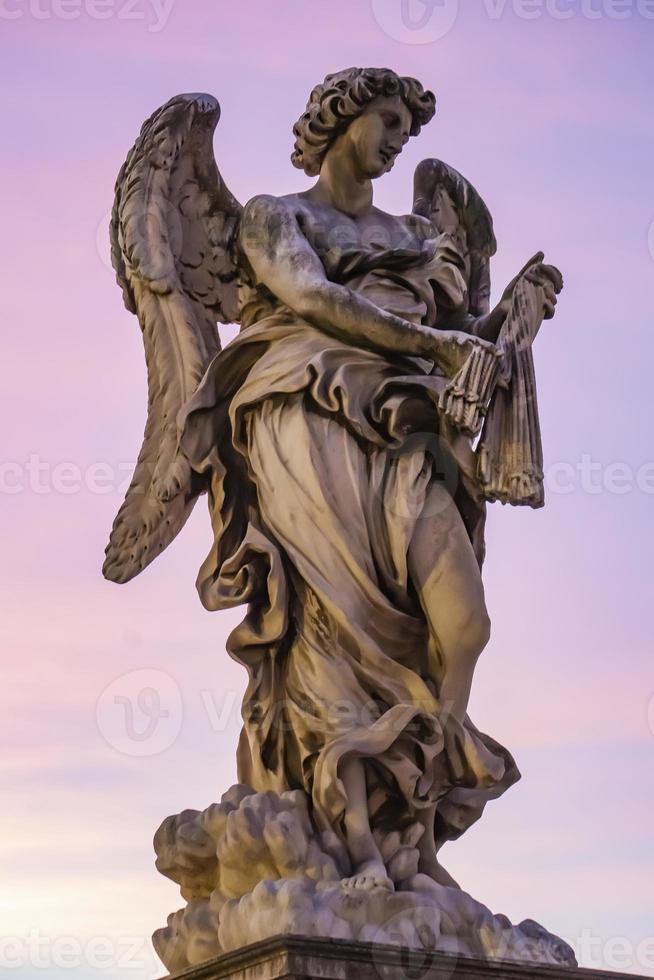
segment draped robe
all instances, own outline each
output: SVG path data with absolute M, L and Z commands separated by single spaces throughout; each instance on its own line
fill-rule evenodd
M 247 668 L 249 681 L 242 708 L 243 726 L 238 752 L 239 779 L 257 790 L 305 789 L 318 827 L 344 838 L 345 790 L 339 774 L 349 757 L 364 759 L 372 827 L 398 829 L 416 820 L 419 809 L 436 805 L 436 845 L 459 836 L 480 816 L 485 805 L 520 777 L 510 753 L 466 719 L 462 725 L 443 709 L 438 698 L 441 675 L 437 639 L 429 634 L 418 587 L 409 574 L 407 556 L 412 538 L 436 517 L 427 506 L 434 483 L 440 482 L 453 497 L 481 566 L 485 504 L 478 485 L 470 441 L 454 433 L 439 416 L 438 398 L 445 381 L 431 362 L 413 356 L 374 352 L 334 338 L 305 321 L 259 287 L 244 302 L 241 333 L 215 359 L 182 416 L 181 446 L 196 472 L 209 480 L 214 542 L 196 583 L 204 606 L 214 611 L 247 602 L 247 616 L 228 638 L 228 653 Z M 327 275 L 404 318 L 438 325 L 439 317 L 466 306 L 466 288 L 459 256 L 445 235 L 416 250 L 367 247 L 323 255 Z

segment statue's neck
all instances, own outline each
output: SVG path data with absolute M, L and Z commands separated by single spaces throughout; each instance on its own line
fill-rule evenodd
M 318 181 L 311 190 L 312 196 L 353 217 L 358 217 L 370 211 L 373 201 L 372 181 L 358 172 L 351 154 L 338 152 L 338 147 L 333 147 L 327 155 L 323 163 Z

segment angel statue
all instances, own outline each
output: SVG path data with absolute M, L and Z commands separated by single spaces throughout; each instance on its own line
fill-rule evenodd
M 121 584 L 141 572 L 178 535 L 200 494 L 208 495 L 214 542 L 196 581 L 201 601 L 209 611 L 247 605 L 245 617 L 228 639 L 227 650 L 249 673 L 237 759 L 239 786 L 202 814 L 191 810 L 164 822 L 155 841 L 160 869 L 180 883 L 190 906 L 157 944 L 170 969 L 262 936 L 253 933 L 255 886 L 262 880 L 339 892 L 327 933 L 362 938 L 347 919 L 354 895 L 386 896 L 389 903 L 419 890 L 449 900 L 450 917 L 464 894 L 437 858 L 442 844 L 459 837 L 520 776 L 510 752 L 474 726 L 467 712 L 475 665 L 490 636 L 482 579 L 486 500 L 537 507 L 543 504 L 542 457 L 531 350 L 541 321 L 553 316 L 562 281 L 559 271 L 534 254 L 490 309 L 489 261 L 496 249 L 490 213 L 472 185 L 448 164 L 427 158 L 416 169 L 412 214 L 393 216 L 373 206 L 373 181 L 390 172 L 403 147 L 435 114 L 435 96 L 417 81 L 386 69 L 351 68 L 328 76 L 313 91 L 295 127 L 294 165 L 316 180 L 308 190 L 279 197 L 259 194 L 242 207 L 227 188 L 215 164 L 211 140 L 221 109 L 209 94 L 178 95 L 148 118 L 118 177 L 111 226 L 112 258 L 128 309 L 137 314 L 144 338 L 149 390 L 147 428 L 133 479 L 114 524 L 103 572 Z M 568 948 L 533 923 L 521 933 L 551 961 L 570 961 Z M 221 349 L 217 323 L 240 323 L 238 337 Z M 495 917 L 496 931 L 507 937 L 506 917 Z M 203 925 L 192 909 L 205 901 Z

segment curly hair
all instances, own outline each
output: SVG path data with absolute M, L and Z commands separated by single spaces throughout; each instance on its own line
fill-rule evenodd
M 434 114 L 436 99 L 431 91 L 425 91 L 420 82 L 413 78 L 400 76 L 390 69 L 369 68 L 363 69 L 354 67 L 326 76 L 325 81 L 315 87 L 311 93 L 304 113 L 294 125 L 295 149 L 291 156 L 293 165 L 304 170 L 308 176 L 317 176 L 328 148 L 337 136 L 377 97 L 399 95 L 412 114 L 411 136 L 417 135 L 423 125 L 430 121 Z

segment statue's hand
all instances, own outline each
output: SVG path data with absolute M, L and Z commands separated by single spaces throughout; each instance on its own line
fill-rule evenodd
M 557 297 L 563 287 L 563 277 L 557 267 L 540 262 L 527 270 L 525 274 L 526 279 L 536 285 L 540 285 L 544 291 L 543 307 L 544 311 L 544 319 L 551 319 L 554 315 L 557 302 Z
M 495 344 L 471 334 L 455 330 L 440 330 L 435 332 L 435 347 L 432 356 L 436 362 L 445 372 L 449 377 L 453 377 L 458 372 L 468 359 L 474 349 L 485 350 L 492 356 L 499 357 L 500 354 Z
M 538 252 L 527 262 L 506 288 L 498 305 L 495 309 L 494 313 L 502 311 L 505 317 L 510 312 L 515 287 L 519 280 L 523 277 L 528 281 L 543 288 L 544 292 L 543 308 L 545 319 L 551 319 L 554 315 L 557 302 L 557 297 L 563 287 L 563 278 L 561 273 L 555 266 L 543 263 L 544 253 Z

